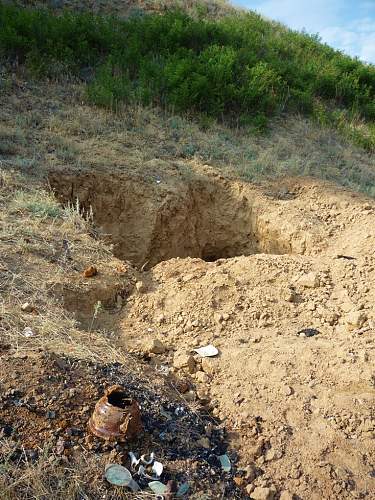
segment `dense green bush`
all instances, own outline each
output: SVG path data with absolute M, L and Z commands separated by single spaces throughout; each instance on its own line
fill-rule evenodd
M 87 69 L 94 69 L 95 78 L 88 85 L 88 97 L 98 105 L 117 107 L 119 103 L 134 100 L 147 104 L 156 104 L 177 110 L 203 113 L 206 117 L 224 118 L 238 125 L 251 125 L 262 129 L 265 125 L 268 117 L 288 110 L 311 114 L 321 121 L 344 129 L 334 110 L 344 110 L 346 119 L 375 121 L 375 66 L 364 64 L 321 43 L 317 37 L 289 30 L 278 24 L 267 21 L 254 13 L 229 16 L 219 20 L 206 20 L 201 17 L 193 19 L 183 12 L 175 11 L 160 15 L 132 16 L 126 20 L 69 12 L 57 16 L 48 11 L 25 9 L 0 4 L 0 56 L 25 64 L 34 75 L 51 77 L 70 76 L 81 77 Z M 371 134 L 362 144 L 370 148 L 375 145 L 375 138 Z

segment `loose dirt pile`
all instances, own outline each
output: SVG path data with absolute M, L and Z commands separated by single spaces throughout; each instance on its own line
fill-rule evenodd
M 143 353 L 152 366 L 191 380 L 195 387 L 181 389 L 187 399 L 212 410 L 231 430 L 231 446 L 237 448 L 242 468 L 248 472 L 236 478 L 245 499 L 249 494 L 253 499 L 290 498 L 370 498 L 375 495 L 374 394 L 375 272 L 375 203 L 352 193 L 311 181 L 286 181 L 261 188 L 222 178 L 209 169 L 191 170 L 187 176 L 180 164 L 150 168 L 149 178 L 112 174 L 52 174 L 49 180 L 63 202 L 78 200 L 87 208 L 92 207 L 96 223 L 114 244 L 115 255 L 129 260 L 140 268 L 134 292 L 124 301 L 117 328 L 118 342 L 125 349 Z M 216 358 L 202 359 L 191 350 L 210 343 L 214 344 L 221 352 Z M 297 333 L 306 328 L 313 329 L 314 337 L 301 336 Z M 162 342 L 155 349 L 155 338 Z

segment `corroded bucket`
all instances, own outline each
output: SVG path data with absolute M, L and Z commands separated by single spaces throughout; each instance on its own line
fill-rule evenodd
M 118 384 L 107 389 L 104 396 L 98 401 L 89 422 L 89 428 L 92 433 L 98 437 L 108 440 L 123 441 L 134 438 L 141 432 L 142 428 L 140 409 L 138 403 L 134 400 L 128 398 L 123 388 Z

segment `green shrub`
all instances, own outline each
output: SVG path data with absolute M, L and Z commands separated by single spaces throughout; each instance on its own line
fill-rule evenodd
M 370 123 L 375 120 L 375 68 L 343 54 L 320 42 L 318 37 L 292 31 L 276 23 L 270 22 L 253 13 L 230 16 L 217 20 L 205 20 L 203 9 L 195 19 L 180 11 L 171 11 L 161 15 L 135 15 L 123 20 L 84 13 L 66 12 L 58 16 L 47 10 L 26 9 L 0 4 L 0 57 L 26 64 L 32 74 L 39 77 L 79 77 L 87 69 L 94 70 L 95 77 L 87 87 L 88 98 L 95 104 L 116 109 L 123 102 L 135 101 L 145 104 L 156 104 L 182 112 L 202 113 L 206 117 L 222 119 L 263 131 L 269 117 L 287 111 L 313 115 L 320 123 L 344 127 L 331 114 L 332 109 L 343 109 L 349 124 L 358 119 Z M 372 127 L 368 127 L 365 135 L 358 129 L 349 135 L 368 149 L 375 142 Z

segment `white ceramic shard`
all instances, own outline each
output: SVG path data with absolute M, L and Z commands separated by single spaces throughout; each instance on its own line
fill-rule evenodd
M 216 356 L 219 352 L 217 348 L 210 344 L 211 345 L 209 345 L 195 349 L 193 350 L 196 352 L 202 357 L 211 357 Z

